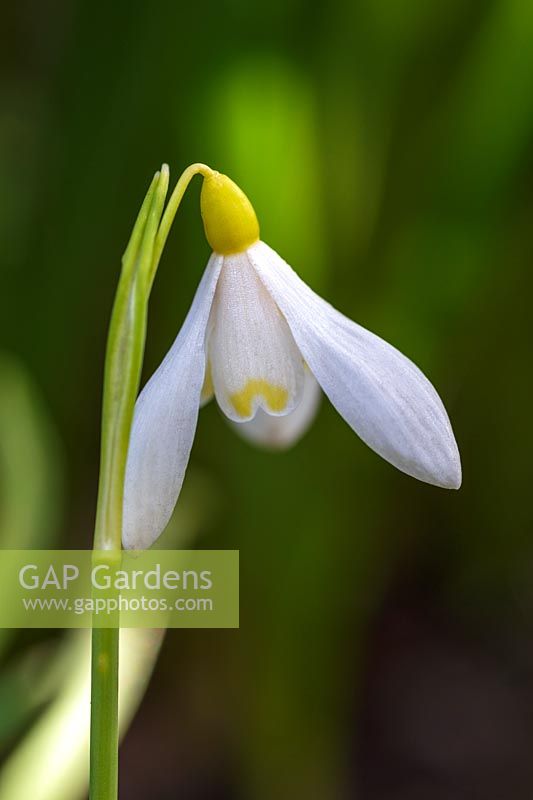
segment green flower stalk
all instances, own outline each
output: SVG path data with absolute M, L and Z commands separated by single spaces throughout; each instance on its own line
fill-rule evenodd
M 144 349 L 149 288 L 151 284 L 155 239 L 168 189 L 168 167 L 164 166 L 153 179 L 140 211 L 124 256 L 122 270 L 111 317 L 106 353 L 103 400 L 101 457 L 94 546 L 94 561 L 115 564 L 120 562 L 123 497 L 126 459 L 135 401 L 139 386 Z M 118 792 L 118 699 L 119 627 L 103 629 L 94 628 L 92 632 L 90 766 L 90 797 L 94 800 L 114 800 Z
M 105 363 L 102 422 L 102 439 L 99 487 L 94 544 L 95 551 L 121 550 L 121 538 L 124 476 L 131 425 L 135 402 L 139 386 L 145 342 L 148 300 L 152 279 L 154 246 L 168 186 L 168 168 L 165 164 L 160 172 L 156 173 L 141 208 L 123 259 L 123 266 L 111 316 Z
M 185 170 L 178 182 L 163 215 L 169 180 L 169 170 L 166 164 L 155 174 L 141 207 L 122 261 L 122 269 L 111 316 L 106 353 L 104 376 L 100 473 L 94 541 L 93 562 L 117 567 L 121 560 L 125 471 L 135 404 L 140 381 L 145 343 L 149 297 L 161 255 L 175 215 L 187 186 L 195 174 L 207 174 L 211 171 L 202 164 L 193 164 Z M 119 620 L 115 619 L 116 627 L 104 629 L 92 628 L 90 764 L 90 800 L 116 800 L 118 792 L 118 707 Z

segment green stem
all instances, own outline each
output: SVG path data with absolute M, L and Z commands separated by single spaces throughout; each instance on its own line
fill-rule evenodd
M 99 488 L 98 492 L 94 546 L 95 550 L 121 550 L 122 512 L 125 471 L 130 431 L 140 378 L 144 348 L 148 299 L 146 289 L 147 277 L 152 267 L 154 243 L 168 184 L 168 170 L 155 175 L 139 213 L 131 238 L 123 258 L 123 265 L 111 316 L 105 360 L 102 420 L 102 434 Z
M 157 234 L 154 247 L 154 254 L 152 267 L 149 277 L 149 285 L 152 285 L 160 258 L 170 231 L 175 216 L 184 194 L 191 180 L 195 175 L 200 174 L 205 177 L 213 173 L 210 167 L 201 163 L 194 163 L 185 169 L 181 175 L 173 191 L 163 215 Z
M 131 427 L 141 374 L 145 341 L 149 295 L 162 252 L 178 207 L 191 178 L 197 174 L 207 175 L 212 171 L 204 164 L 193 164 L 182 173 L 163 215 L 169 177 L 166 165 L 154 177 L 141 208 L 123 259 L 121 274 L 112 311 L 105 358 L 100 472 L 94 541 L 94 561 L 116 567 L 120 562 L 125 473 Z M 90 800 L 116 800 L 118 793 L 118 702 L 119 620 L 117 615 L 114 627 L 92 629 L 91 691 L 90 796 Z
M 168 184 L 168 169 L 164 169 L 154 177 L 138 216 L 130 241 L 123 258 L 123 266 L 112 312 L 105 360 L 102 424 L 101 462 L 94 542 L 95 560 L 115 566 L 120 562 L 124 484 L 127 454 L 135 401 L 139 386 L 144 348 L 148 299 L 148 274 L 152 267 L 155 237 L 160 221 Z M 119 621 L 117 617 L 115 627 L 92 630 L 91 687 L 90 800 L 115 800 L 118 796 L 118 703 Z
M 92 688 L 91 697 L 90 796 L 91 800 L 113 800 L 118 797 L 118 746 L 119 742 L 118 723 L 118 676 L 119 654 L 119 628 L 92 628 L 91 684 Z

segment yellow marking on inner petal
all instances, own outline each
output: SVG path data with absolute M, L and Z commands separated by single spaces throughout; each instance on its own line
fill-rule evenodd
M 214 393 L 214 388 L 211 371 L 211 366 L 208 361 L 206 368 L 203 387 L 202 387 L 200 400 L 201 404 L 205 404 L 213 397 Z
M 289 394 L 287 390 L 281 386 L 276 386 L 263 379 L 249 379 L 243 390 L 230 395 L 230 400 L 237 413 L 243 418 L 251 416 L 253 409 L 253 400 L 259 396 L 263 397 L 269 410 L 274 413 L 280 413 L 286 408 Z

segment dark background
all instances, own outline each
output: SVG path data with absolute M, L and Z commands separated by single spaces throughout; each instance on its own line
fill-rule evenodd
M 151 175 L 166 160 L 174 182 L 186 164 L 200 160 L 232 176 L 250 196 L 260 219 L 263 237 L 335 306 L 407 353 L 436 384 L 449 412 L 462 455 L 464 483 L 459 493 L 438 490 L 400 474 L 365 447 L 326 401 L 306 438 L 285 455 L 260 452 L 236 437 L 213 403 L 202 411 L 177 525 L 184 542 L 200 547 L 241 549 L 241 626 L 239 631 L 169 631 L 149 689 L 121 750 L 122 797 L 194 800 L 356 798 L 363 800 L 525 800 L 533 795 L 533 544 L 531 534 L 531 314 L 533 227 L 533 4 L 523 1 L 334 0 L 321 4 L 290 0 L 203 2 L 35 2 L 3 3 L 0 97 L 0 534 L 2 547 L 35 546 L 91 547 L 98 470 L 100 405 L 105 337 L 122 252 Z M 199 220 L 199 180 L 187 193 L 165 252 L 152 296 L 144 376 L 154 371 L 183 320 L 209 253 Z M 5 756 L 19 747 L 38 710 L 12 733 L 6 709 Z M 36 644 L 28 631 L 6 644 L 5 664 Z

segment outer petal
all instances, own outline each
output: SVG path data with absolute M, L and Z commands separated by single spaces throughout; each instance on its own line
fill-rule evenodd
M 123 531 L 123 546 L 129 549 L 146 549 L 159 537 L 168 522 L 180 492 L 195 433 L 205 369 L 205 336 L 210 311 L 223 260 L 221 256 L 212 254 L 186 319 L 177 337 L 162 363 L 141 392 L 136 404 L 126 470 Z
M 413 363 L 388 343 L 345 317 L 314 293 L 274 251 L 260 241 L 249 249 L 248 254 L 257 272 L 289 323 L 292 333 L 308 365 L 334 406 L 365 443 L 400 470 L 423 481 L 447 488 L 459 488 L 461 481 L 460 456 L 446 411 L 434 387 Z
M 251 420 L 260 408 L 270 414 L 278 416 L 290 413 L 299 403 L 303 389 L 304 375 L 303 360 L 286 321 L 250 264 L 247 252 L 224 257 L 223 267 L 217 287 L 209 324 L 208 351 L 215 396 L 220 407 L 227 417 L 236 421 Z
M 257 413 L 254 419 L 243 423 L 232 423 L 233 429 L 244 438 L 253 443 L 274 450 L 282 450 L 290 447 L 298 441 L 307 431 L 315 417 L 320 403 L 321 393 L 319 385 L 309 369 L 305 369 L 305 377 L 302 397 L 298 406 L 288 415 L 281 417 L 275 417 L 265 413 L 261 408 Z

